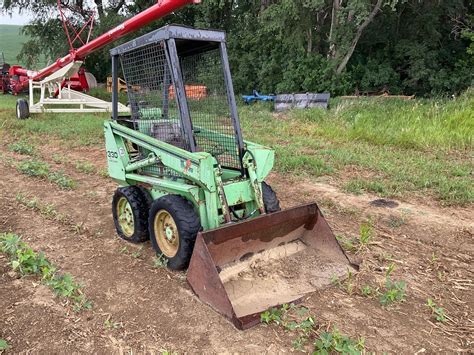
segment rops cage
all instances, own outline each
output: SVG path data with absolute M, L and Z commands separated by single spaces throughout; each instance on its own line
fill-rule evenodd
M 225 33 L 220 31 L 202 30 L 170 25 L 112 50 L 113 69 L 112 74 L 113 85 L 117 85 L 120 70 L 126 82 L 131 115 L 129 119 L 134 129 L 147 135 L 191 152 L 207 151 L 214 156 L 222 167 L 242 171 L 243 143 L 231 80 L 225 40 Z M 157 164 L 146 169 L 148 173 L 161 176 L 174 175 L 172 171 Z M 113 119 L 118 119 L 117 101 L 117 88 L 113 88 Z M 142 156 L 148 155 L 147 149 L 139 148 L 135 154 Z

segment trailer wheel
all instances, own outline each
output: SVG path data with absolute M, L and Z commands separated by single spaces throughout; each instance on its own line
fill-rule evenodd
M 134 243 L 138 243 L 146 241 L 149 237 L 148 226 L 148 216 L 151 202 L 151 198 L 146 190 L 146 189 L 136 186 L 129 186 L 116 189 L 112 203 L 112 211 L 114 222 L 118 235 L 125 240 Z
M 269 184 L 265 183 L 267 182 L 262 182 L 262 189 L 263 199 L 265 210 L 267 213 L 271 213 L 280 211 L 281 210 L 278 198 L 277 198 L 276 194 Z
M 182 270 L 187 268 L 189 264 L 193 250 L 196 237 L 201 228 L 199 216 L 195 213 L 192 203 L 180 196 L 176 195 L 167 195 L 154 201 L 151 208 L 149 216 L 149 221 L 150 239 L 153 247 L 156 252 L 164 256 L 168 261 L 167 266 L 173 270 Z
M 18 99 L 16 105 L 16 113 L 17 119 L 26 119 L 30 117 L 29 107 L 28 102 L 24 99 Z

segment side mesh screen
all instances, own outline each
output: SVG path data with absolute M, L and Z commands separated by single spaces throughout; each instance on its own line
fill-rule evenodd
M 197 150 L 207 152 L 213 155 L 223 167 L 240 169 L 241 165 L 237 140 L 230 112 L 220 51 L 218 48 L 203 52 L 185 56 L 178 53 L 186 92 L 188 106 L 192 123 Z
M 120 57 L 122 71 L 127 87 L 128 97 L 135 129 L 142 133 L 185 150 L 189 150 L 189 144 L 183 130 L 176 99 L 174 95 L 170 68 L 165 53 L 164 43 L 156 43 L 124 53 Z M 142 173 L 153 175 L 175 177 L 179 175 L 159 163 L 142 169 Z M 151 152 L 139 146 L 139 154 L 141 159 L 145 158 Z
M 129 101 L 135 126 L 137 130 L 150 136 L 183 149 L 189 150 L 189 145 L 183 130 L 172 83 L 170 69 L 166 57 L 163 43 L 155 43 L 120 55 L 123 74 L 126 80 Z
M 213 155 L 223 167 L 241 169 L 238 142 L 231 117 L 222 61 L 219 48 L 196 52 L 188 49 L 185 42 L 181 44 L 178 54 L 183 78 L 176 79 L 183 81 L 193 132 L 193 137 L 197 150 L 207 152 Z M 126 83 L 135 129 L 150 136 L 185 150 L 190 150 L 189 142 L 184 132 L 184 126 L 179 113 L 176 96 L 176 91 L 173 84 L 171 71 L 167 60 L 164 43 L 155 43 L 121 54 L 120 59 L 122 70 Z M 149 154 L 145 150 L 142 155 Z

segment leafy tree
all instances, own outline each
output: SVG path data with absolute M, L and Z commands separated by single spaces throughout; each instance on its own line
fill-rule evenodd
M 222 29 L 227 32 L 230 59 L 236 92 L 249 92 L 255 88 L 267 93 L 319 91 L 329 91 L 333 94 L 376 92 L 385 91 L 421 95 L 435 95 L 460 92 L 473 84 L 474 48 L 473 21 L 473 3 L 469 0 L 455 0 L 447 2 L 434 2 L 414 0 L 206 0 L 196 6 L 188 6 L 89 56 L 85 64 L 102 82 L 110 72 L 110 60 L 108 50 L 119 43 L 168 23 L 177 23 L 197 27 Z M 56 0 L 0 0 L 0 7 L 5 12 L 16 10 L 33 11 L 37 17 L 22 30 L 32 38 L 24 46 L 19 56 L 33 66 L 40 53 L 52 60 L 67 53 L 69 49 L 58 16 L 50 16 L 56 6 Z M 119 23 L 154 4 L 155 0 L 140 0 L 132 2 L 121 0 L 107 1 L 61 0 L 64 8 L 68 9 L 74 22 L 79 26 L 87 20 L 91 9 L 97 9 L 96 24 L 93 36 L 98 36 Z

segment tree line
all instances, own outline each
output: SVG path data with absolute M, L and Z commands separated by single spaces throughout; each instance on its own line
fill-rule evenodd
M 360 94 L 386 92 L 425 96 L 457 94 L 474 83 L 474 23 L 473 2 L 469 0 L 212 0 L 204 0 L 198 5 L 188 6 L 141 30 L 139 34 L 169 23 L 175 23 L 204 28 L 222 29 L 227 32 L 230 59 L 236 92 L 248 93 L 255 89 L 265 93 L 302 92 L 330 92 L 334 95 L 360 93 Z M 53 15 L 57 0 L 2 0 L 1 11 L 28 10 L 35 14 L 35 19 L 21 30 L 30 37 L 18 57 L 33 66 L 40 54 L 54 60 L 68 52 L 67 42 L 58 16 Z M 78 25 L 87 20 L 94 7 L 98 21 L 93 33 L 97 36 L 156 2 L 151 0 L 140 0 L 133 2 L 122 0 L 61 0 L 63 8 L 70 10 L 72 21 Z M 103 82 L 110 73 L 109 46 L 87 58 L 85 66 Z M 135 33 L 122 41 L 139 35 Z

